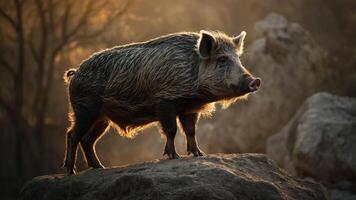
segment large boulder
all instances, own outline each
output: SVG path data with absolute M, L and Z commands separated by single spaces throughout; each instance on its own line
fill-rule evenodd
M 248 101 L 239 102 L 228 109 L 218 113 L 212 123 L 212 128 L 200 130 L 208 137 L 208 151 L 215 152 L 264 152 L 266 139 L 272 134 L 279 130 L 282 125 L 288 122 L 295 112 L 308 96 L 318 90 L 320 82 L 328 71 L 323 69 L 323 64 L 325 53 L 313 39 L 310 34 L 299 25 L 295 23 L 288 22 L 284 17 L 276 14 L 270 14 L 263 20 L 256 24 L 256 29 L 257 33 L 260 37 L 251 44 L 242 57 L 246 66 L 253 74 L 262 78 L 262 88 L 255 94 L 250 96 Z
M 290 121 L 281 131 L 268 139 L 266 153 L 281 166 L 291 172 L 299 175 L 312 177 L 325 182 L 346 181 L 356 181 L 356 98 L 340 97 L 325 93 L 317 93 L 306 100 L 294 117 Z
M 149 162 L 131 166 L 115 168 L 90 170 L 85 171 L 74 176 L 58 175 L 51 175 L 36 177 L 24 186 L 20 195 L 20 199 L 26 200 L 33 199 L 39 200 L 82 199 L 108 199 L 180 199 L 184 200 L 195 199 L 202 199 L 207 200 L 211 199 L 228 200 L 236 199 L 243 200 L 258 199 L 265 200 L 291 199 L 316 200 L 328 199 L 323 187 L 319 184 L 311 181 L 299 179 L 289 175 L 284 171 L 277 167 L 275 163 L 262 154 L 219 154 L 196 158 L 185 158 L 174 160 L 165 160 Z

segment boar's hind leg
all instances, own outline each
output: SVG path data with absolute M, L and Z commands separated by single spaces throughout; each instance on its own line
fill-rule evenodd
M 201 156 L 203 155 L 202 151 L 198 147 L 195 135 L 196 124 L 198 120 L 198 116 L 199 117 L 197 113 L 188 113 L 190 114 L 185 114 L 179 115 L 179 118 L 182 128 L 186 135 L 187 146 L 187 150 L 188 154 L 192 154 L 195 156 Z
M 72 134 L 70 134 L 67 142 L 68 142 L 68 147 L 67 152 L 66 163 L 65 165 L 67 169 L 67 173 L 70 174 L 75 174 L 75 164 L 78 145 L 83 136 L 90 128 L 95 121 L 98 116 L 98 113 L 94 112 L 87 112 L 89 111 L 83 109 L 83 111 L 74 109 L 75 117 L 74 125 Z
M 95 150 L 95 146 L 96 142 L 105 132 L 109 124 L 108 120 L 104 119 L 100 119 L 95 122 L 95 123 L 90 129 L 83 137 L 80 142 L 83 151 L 85 155 L 86 160 L 89 167 L 98 168 L 104 168 L 103 166 L 100 162 L 98 158 Z
M 68 154 L 69 144 L 69 140 L 73 132 L 73 126 L 71 126 L 68 130 L 66 134 L 66 148 L 65 155 L 64 159 L 63 168 L 66 168 L 67 167 L 68 159 Z
M 164 153 L 163 155 L 167 154 L 169 158 L 169 159 L 173 159 L 181 157 L 176 153 L 174 142 L 175 136 L 177 131 L 176 116 L 176 111 L 174 105 L 172 105 L 168 103 L 161 103 L 157 108 L 157 112 L 158 116 L 162 129 L 163 132 L 166 136 L 166 143 Z

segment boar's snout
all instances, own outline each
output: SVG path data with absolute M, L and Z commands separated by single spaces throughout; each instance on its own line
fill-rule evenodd
M 259 78 L 250 78 L 251 81 L 249 82 L 248 86 L 249 92 L 254 92 L 258 90 L 261 85 L 261 79 Z
M 251 74 L 244 74 L 240 79 L 239 83 L 236 85 L 234 85 L 232 86 L 234 90 L 237 95 L 243 95 L 247 93 L 251 93 L 257 91 L 261 86 L 261 82 L 262 82 L 260 78 L 252 76 Z

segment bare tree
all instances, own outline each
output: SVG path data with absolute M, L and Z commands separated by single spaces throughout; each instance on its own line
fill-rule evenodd
M 10 124 L 13 128 L 17 136 L 16 153 L 18 172 L 21 173 L 23 145 L 35 158 L 36 152 L 42 152 L 44 147 L 43 137 L 45 122 L 50 101 L 50 95 L 53 85 L 55 71 L 57 67 L 56 60 L 67 47 L 74 48 L 81 44 L 81 41 L 86 41 L 94 39 L 102 34 L 107 30 L 111 23 L 119 18 L 123 14 L 127 7 L 129 1 L 122 1 L 116 4 L 116 1 L 106 0 L 101 1 L 93 0 L 84 0 L 80 1 L 68 0 L 13 0 L 2 4 L 0 10 L 0 20 L 6 22 L 1 26 L 1 37 L 3 37 L 0 44 L 0 69 L 8 74 L 6 77 L 12 83 L 0 86 L 0 108 L 5 112 Z

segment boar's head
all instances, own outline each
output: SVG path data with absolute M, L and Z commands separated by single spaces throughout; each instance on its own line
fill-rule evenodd
M 200 57 L 198 80 L 200 88 L 202 88 L 217 99 L 222 100 L 226 100 L 246 95 L 246 94 L 257 91 L 261 84 L 261 79 L 253 76 L 242 64 L 239 58 L 243 52 L 244 40 L 247 33 L 243 31 L 237 37 L 230 37 L 221 32 L 201 31 L 200 34 L 197 45 L 197 51 Z

